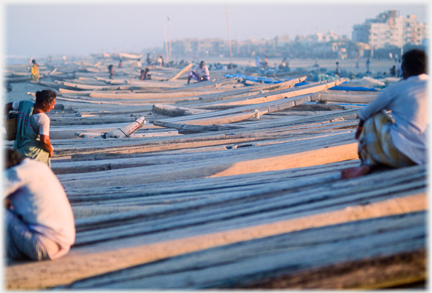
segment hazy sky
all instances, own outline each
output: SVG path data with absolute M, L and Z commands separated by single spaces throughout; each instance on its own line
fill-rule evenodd
M 148 47 L 162 47 L 165 39 L 164 28 L 169 41 L 169 25 L 168 16 L 171 16 L 171 36 L 172 40 L 192 37 L 199 38 L 220 38 L 228 41 L 228 29 L 225 2 L 228 11 L 231 39 L 244 40 L 250 37 L 255 39 L 270 38 L 287 34 L 293 39 L 299 34 L 325 33 L 331 30 L 340 35 L 346 34 L 351 38 L 352 25 L 363 23 L 366 18 L 373 18 L 386 10 L 399 10 L 401 15 L 415 14 L 420 22 L 428 22 L 428 7 L 425 2 L 413 1 L 379 1 L 343 2 L 355 4 L 344 5 L 340 2 L 330 1 L 327 5 L 312 1 L 180 1 L 173 2 L 161 0 L 157 1 L 76 1 L 65 4 L 55 4 L 54 2 L 24 1 L 3 1 L 3 54 L 24 56 L 73 55 L 89 56 L 90 53 L 105 52 L 139 52 Z

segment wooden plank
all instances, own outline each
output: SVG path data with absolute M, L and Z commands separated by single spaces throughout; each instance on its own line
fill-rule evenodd
M 179 72 L 175 75 L 173 77 L 169 78 L 169 81 L 173 81 L 177 79 L 182 74 L 188 71 L 192 68 L 194 64 L 192 63 L 190 63 Z
M 54 262 L 28 263 L 5 268 L 6 287 L 8 289 L 40 289 L 69 284 L 73 281 L 114 271 L 137 265 L 209 248 L 254 239 L 262 238 L 291 232 L 360 220 L 409 213 L 409 212 L 424 211 L 426 207 L 426 194 L 421 194 L 388 200 L 372 204 L 360 206 L 354 206 L 350 209 L 339 210 L 328 213 L 319 214 L 308 217 L 295 219 L 220 233 L 211 234 L 163 242 L 89 254 L 73 255 L 68 255 Z
M 381 269 L 388 268 L 384 260 L 388 262 L 389 257 L 400 256 L 420 252 L 420 264 L 410 276 L 425 277 L 425 253 L 421 246 L 425 244 L 425 212 L 407 214 L 403 217 L 397 216 L 377 218 L 306 230 L 238 243 L 191 253 L 167 259 L 162 262 L 156 262 L 130 268 L 75 282 L 69 286 L 63 287 L 70 289 L 120 288 L 124 289 L 139 288 L 155 289 L 204 288 L 271 288 L 270 283 L 277 281 L 289 284 L 298 284 L 300 277 L 305 288 L 316 288 L 316 278 L 311 278 L 311 274 L 320 272 L 322 278 L 329 277 L 341 281 L 341 272 L 334 267 L 351 270 L 366 262 L 378 265 Z M 414 264 L 404 257 L 397 262 L 405 266 Z M 330 289 L 336 289 L 335 283 L 326 283 L 323 279 L 321 284 Z M 348 282 L 352 285 L 368 284 L 365 279 Z M 400 275 L 392 273 L 393 280 L 400 280 Z M 366 274 L 363 269 L 359 277 Z M 278 288 L 291 287 L 278 285 Z

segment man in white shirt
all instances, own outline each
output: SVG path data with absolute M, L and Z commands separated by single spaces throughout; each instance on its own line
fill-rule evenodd
M 190 81 L 192 78 L 200 82 L 201 81 L 209 80 L 210 76 L 209 75 L 209 71 L 204 61 L 201 61 L 199 66 L 196 67 L 194 71 L 190 72 L 188 78 L 188 83 L 189 85 Z
M 51 259 L 52 260 L 60 258 L 68 253 L 71 245 L 75 242 L 75 229 L 73 212 L 65 192 L 57 177 L 45 163 L 28 158 L 23 158 L 19 152 L 11 149 L 6 149 L 6 169 L 3 175 L 4 198 L 7 206 L 5 213 L 5 243 L 7 257 L 12 260 L 29 259 L 38 261 Z
M 342 170 L 342 178 L 355 178 L 369 173 L 375 168 L 383 165 L 396 168 L 418 164 L 425 164 L 427 158 L 426 145 L 427 141 L 426 136 L 428 128 L 427 105 L 428 92 L 427 87 L 428 83 L 427 66 L 427 57 L 424 51 L 415 49 L 405 53 L 402 57 L 402 69 L 403 79 L 384 90 L 377 98 L 359 112 L 360 121 L 355 136 L 359 141 L 359 156 L 363 164 L 359 167 Z M 390 115 L 385 111 L 391 111 Z

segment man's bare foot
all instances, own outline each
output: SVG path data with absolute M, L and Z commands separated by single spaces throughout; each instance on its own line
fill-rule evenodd
M 367 165 L 363 165 L 358 167 L 353 168 L 345 169 L 341 171 L 341 178 L 344 179 L 350 179 L 360 177 L 367 174 L 371 171 L 371 167 Z

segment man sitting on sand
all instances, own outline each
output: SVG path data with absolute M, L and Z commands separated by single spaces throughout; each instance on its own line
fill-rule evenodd
M 204 61 L 201 61 L 199 66 L 196 67 L 195 70 L 190 72 L 188 77 L 188 81 L 187 83 L 189 84 L 192 78 L 200 82 L 203 81 L 208 80 L 210 79 L 209 75 L 209 71 Z
M 143 68 L 140 72 L 140 76 L 139 79 L 142 80 L 146 80 L 151 79 L 151 75 L 149 73 L 149 68 L 147 67 L 144 71 Z
M 419 164 L 425 164 L 427 159 L 426 144 L 426 137 L 428 125 L 427 108 L 427 86 L 428 82 L 427 67 L 427 57 L 424 51 L 415 49 L 405 53 L 402 58 L 403 79 L 387 88 L 373 101 L 359 112 L 360 121 L 355 136 L 359 141 L 358 153 L 362 163 L 360 167 L 342 170 L 342 178 L 355 178 L 369 173 L 375 168 L 383 165 L 396 168 Z M 391 110 L 391 115 L 387 114 L 385 110 Z
M 73 212 L 63 187 L 56 176 L 46 164 L 29 158 L 23 158 L 20 153 L 12 149 L 7 149 L 5 156 L 6 169 L 3 174 L 4 196 L 6 208 L 4 217 L 5 221 L 5 245 L 7 258 L 14 260 L 28 259 L 37 261 L 57 259 L 67 254 L 75 239 L 75 228 Z

